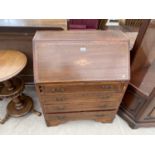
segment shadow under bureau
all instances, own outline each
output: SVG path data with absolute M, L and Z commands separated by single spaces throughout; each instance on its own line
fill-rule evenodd
M 112 122 L 117 112 L 123 96 L 127 87 L 130 77 L 129 42 L 121 31 L 58 31 L 37 31 L 33 40 L 33 51 L 34 73 L 34 79 L 38 96 L 40 100 L 46 122 L 48 126 L 57 125 L 71 120 L 90 119 L 102 122 Z

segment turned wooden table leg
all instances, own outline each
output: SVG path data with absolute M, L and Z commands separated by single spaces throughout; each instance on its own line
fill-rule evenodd
M 2 124 L 10 117 L 20 117 L 25 115 L 30 112 L 32 112 L 39 116 L 42 114 L 34 109 L 33 103 L 33 99 L 32 101 L 31 97 L 23 95 L 22 93 L 24 89 L 24 83 L 22 79 L 14 77 L 16 76 L 23 70 L 27 63 L 27 59 L 25 55 L 21 52 L 16 50 L 1 50 L 0 52 L 0 56 L 2 63 L 1 62 L 0 73 L 0 99 L 7 98 L 11 98 L 11 101 L 8 103 L 7 108 L 7 113 L 4 119 L 0 119 L 0 123 Z
M 41 116 L 41 113 L 35 110 L 34 108 L 32 99 L 28 96 L 25 96 L 22 92 L 24 88 L 24 82 L 23 84 L 22 80 L 17 80 L 16 83 L 18 83 L 18 87 L 20 86 L 21 88 L 17 94 L 12 96 L 13 97 L 9 96 L 13 99 L 8 103 L 7 108 L 7 113 L 5 117 L 3 118 L 5 119 L 0 119 L 0 124 L 4 124 L 8 119 L 10 117 L 20 117 L 25 115 L 30 112 L 31 112 L 39 116 Z M 7 91 L 8 95 L 10 92 L 16 91 L 17 86 L 16 88 L 13 83 L 12 80 L 8 80 L 3 82 L 4 86 L 7 89 L 8 93 Z
M 41 112 L 36 111 L 33 106 L 33 102 L 31 98 L 27 96 L 23 95 L 22 96 L 18 96 L 12 99 L 8 105 L 7 108 L 7 113 L 3 119 L 0 119 L 0 124 L 4 124 L 10 117 L 20 117 L 25 115 L 30 112 L 31 112 L 37 115 L 37 116 L 41 116 Z
M 6 88 L 10 91 L 14 90 L 15 87 L 14 86 L 11 80 L 6 80 L 8 81 L 4 81 L 3 83 Z
M 15 103 L 15 109 L 20 110 L 24 108 L 24 102 L 22 102 L 22 99 L 21 101 L 20 96 L 17 96 L 19 97 L 15 97 L 15 98 L 11 100 Z
M 33 102 L 31 98 L 28 96 L 26 96 L 22 94 L 21 96 L 18 96 L 12 99 L 8 105 L 7 108 L 8 114 L 13 117 L 20 117 L 25 115 L 30 112 L 31 112 L 39 116 L 41 115 L 41 113 L 35 110 L 33 106 Z

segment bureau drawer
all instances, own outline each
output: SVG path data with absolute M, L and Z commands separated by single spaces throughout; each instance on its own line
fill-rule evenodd
M 123 89 L 124 84 L 119 82 L 105 82 L 103 83 L 86 83 L 70 84 L 71 83 L 67 84 L 38 84 L 38 89 L 41 95 L 45 95 L 43 94 L 49 95 L 57 93 L 65 93 L 82 92 L 87 92 L 88 90 L 88 92 L 92 91 L 90 92 L 104 91 L 117 92 L 121 92 Z
M 94 112 L 90 111 L 82 112 L 66 113 L 61 113 L 49 114 L 45 114 L 45 118 L 48 126 L 58 125 L 59 124 L 63 123 L 67 121 L 78 120 L 93 120 L 101 122 L 108 123 L 112 122 L 114 118 L 117 111 L 115 110 L 111 110 L 113 111 L 92 111 Z
M 71 106 L 75 105 L 79 105 L 79 103 L 83 102 L 84 104 L 84 102 L 88 104 L 88 105 L 92 102 L 97 103 L 95 104 L 99 103 L 108 102 L 112 102 L 117 103 L 115 102 L 120 102 L 120 100 L 122 96 L 122 94 L 120 93 L 110 93 L 106 92 L 102 93 L 101 92 L 99 93 L 82 93 L 66 94 L 57 94 L 49 96 L 42 96 L 41 99 L 41 103 L 45 105 L 65 105 L 67 104 Z
M 95 102 L 112 101 L 120 101 L 120 99 L 122 95 L 121 93 L 115 93 L 103 92 L 95 93 L 87 92 L 89 93 L 84 92 L 86 93 L 82 93 L 66 94 L 58 94 L 47 96 L 43 96 L 42 99 L 43 104 L 57 104 L 55 105 L 59 104 L 68 103 L 66 102 L 70 103 L 75 102 L 73 101 L 80 102 Z
M 59 104 L 55 104 L 43 105 L 45 113 L 50 113 L 61 112 L 78 111 L 83 111 L 100 110 L 108 110 L 117 109 L 119 105 L 120 102 L 117 101 L 113 102 L 78 102 L 72 101 L 74 102 Z

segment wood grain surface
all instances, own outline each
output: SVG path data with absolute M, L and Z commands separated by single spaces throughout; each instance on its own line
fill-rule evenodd
M 119 31 L 63 31 L 59 32 L 45 31 L 40 31 L 35 34 L 33 46 L 34 62 L 34 75 L 36 83 L 58 82 L 85 81 L 100 81 L 130 80 L 130 74 L 129 70 L 130 66 L 129 59 L 129 46 L 128 48 L 129 43 L 127 39 L 123 33 Z
M 25 55 L 19 51 L 11 50 L 0 50 L 0 82 L 5 81 L 15 76 L 22 71 L 22 70 L 25 66 L 27 62 L 27 59 Z
M 126 89 L 130 78 L 129 44 L 128 40 L 122 32 L 118 31 L 73 31 L 55 32 L 47 31 L 41 32 L 42 31 L 36 33 L 33 42 L 33 50 L 34 74 L 37 93 L 39 97 L 45 118 L 46 122 L 48 126 L 56 125 L 68 121 L 82 119 L 91 119 L 102 122 L 111 122 L 114 118 Z
M 84 111 L 82 112 L 66 113 L 62 113 L 46 114 L 45 116 L 47 125 L 50 126 L 52 126 L 59 125 L 59 124 L 67 122 L 68 120 L 72 121 L 79 120 L 93 120 L 104 123 L 110 123 L 112 122 L 114 117 L 115 117 L 116 111 L 117 110 L 114 110 L 110 111 L 92 111 L 88 112 Z
M 132 128 L 145 127 L 155 127 L 155 117 L 154 113 L 155 105 L 155 43 L 154 45 L 155 39 L 155 20 L 145 20 L 144 24 L 141 26 L 140 31 L 141 33 L 138 35 L 137 40 L 133 49 L 132 61 L 131 66 L 131 80 L 128 88 L 123 99 L 119 112 L 120 116 L 126 120 Z

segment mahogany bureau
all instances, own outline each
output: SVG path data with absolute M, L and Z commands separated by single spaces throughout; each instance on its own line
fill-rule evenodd
M 40 100 L 46 122 L 48 126 L 57 125 L 71 120 L 90 119 L 102 122 L 112 122 L 118 109 L 128 84 L 130 77 L 129 42 L 121 31 L 95 31 L 90 31 L 42 31 L 38 31 L 35 35 L 33 41 L 33 51 L 34 73 L 34 79 L 38 96 Z

